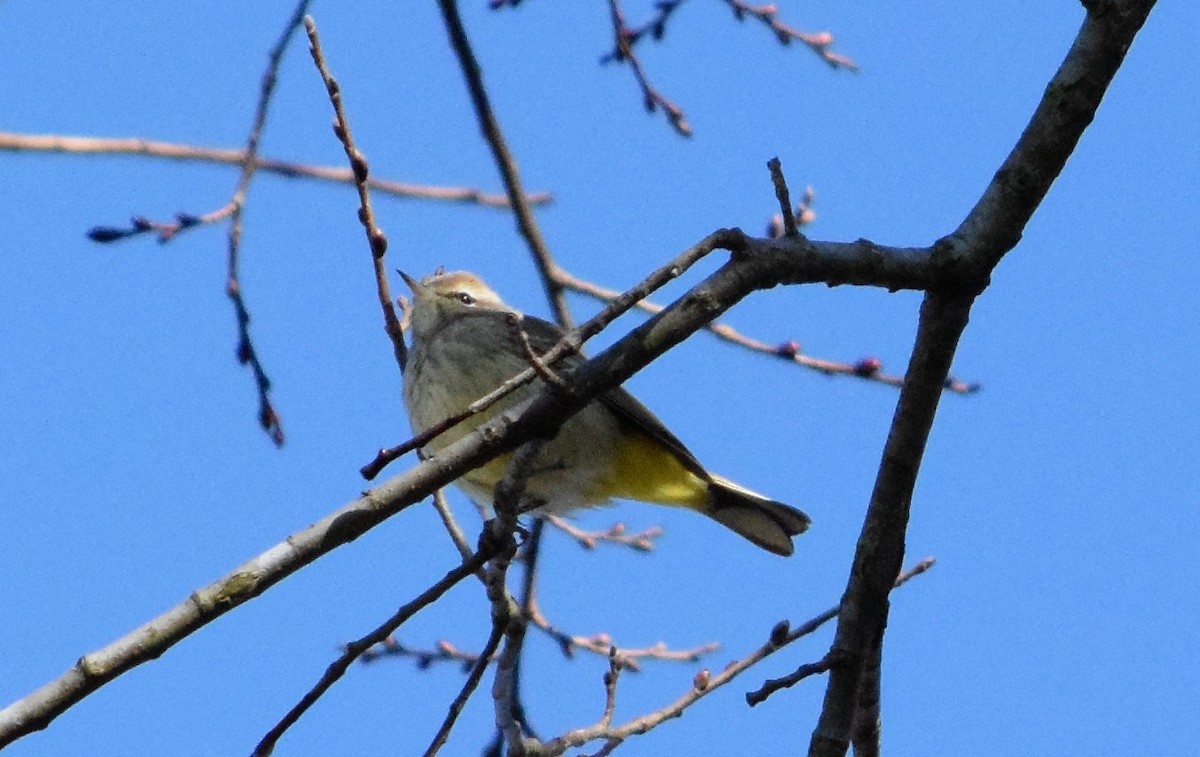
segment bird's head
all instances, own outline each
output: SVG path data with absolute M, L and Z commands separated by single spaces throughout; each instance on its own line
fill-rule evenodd
M 460 271 L 434 274 L 418 281 L 403 272 L 399 273 L 413 293 L 410 315 L 410 325 L 415 338 L 431 333 L 437 328 L 439 321 L 474 310 L 490 310 L 506 312 L 514 312 L 483 280 L 474 274 Z

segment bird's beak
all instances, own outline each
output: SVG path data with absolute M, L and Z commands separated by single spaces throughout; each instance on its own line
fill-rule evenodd
M 428 292 L 428 288 L 420 282 L 402 271 L 398 270 L 397 271 L 413 293 L 414 297 L 420 297 L 424 295 Z

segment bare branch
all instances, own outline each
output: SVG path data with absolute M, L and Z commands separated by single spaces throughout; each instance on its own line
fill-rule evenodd
M 481 71 L 465 31 L 455 0 L 439 0 L 439 5 L 450 40 L 466 82 L 481 130 L 503 179 L 510 204 L 516 216 L 519 231 L 530 249 L 557 321 L 565 329 L 569 329 L 573 322 L 562 291 L 557 285 L 553 276 L 557 266 L 536 222 L 521 181 L 516 161 L 508 147 L 492 108 L 483 81 Z
M 837 617 L 839 608 L 833 607 L 816 616 L 795 629 L 790 629 L 786 621 L 776 626 L 772 633 L 772 638 L 777 646 L 781 647 L 812 633 L 825 623 Z M 766 681 L 757 691 L 746 693 L 746 701 L 752 707 L 766 700 L 774 692 L 792 685 L 813 672 L 823 672 L 823 670 L 811 670 L 787 683 L 779 683 L 788 679 L 778 679 Z M 898 576 L 893 583 L 893 588 L 899 588 L 912 579 L 925 573 L 937 563 L 933 557 L 926 557 Z M 810 666 L 802 665 L 797 673 Z
M 799 233 L 795 214 L 790 199 L 790 195 L 782 169 L 781 162 L 777 156 L 768 161 L 767 165 L 770 172 L 777 199 L 780 206 L 783 229 L 783 234 L 788 237 L 795 237 Z
M 712 322 L 702 328 L 724 341 L 769 356 L 783 359 L 827 375 L 848 376 L 896 387 L 903 385 L 903 377 L 884 373 L 881 361 L 873 357 L 865 357 L 853 362 L 846 362 L 814 357 L 804 353 L 800 344 L 792 339 L 778 343 L 769 343 L 743 334 L 726 323 Z M 559 269 L 559 280 L 565 288 L 604 302 L 610 302 L 621 293 L 577 277 L 564 269 Z M 944 387 L 947 391 L 957 394 L 972 394 L 982 387 L 978 382 L 968 382 L 949 376 Z M 652 315 L 661 312 L 664 307 L 648 300 L 640 300 L 635 307 Z M 887 254 L 884 248 L 878 248 L 881 254 Z M 860 245 L 870 245 L 870 242 L 860 241 Z
M 251 159 L 244 149 L 217 148 L 136 138 L 103 138 L 65 135 L 46 135 L 0 132 L 0 151 L 17 152 L 40 152 L 81 155 L 127 155 L 190 162 L 238 166 L 253 163 L 255 170 L 288 178 L 299 178 L 341 184 L 355 184 L 356 178 L 351 170 L 340 167 L 314 165 L 258 156 Z M 504 208 L 509 206 L 508 196 L 486 193 L 476 188 L 431 186 L 369 177 L 367 183 L 371 190 L 397 198 L 428 200 Z M 532 205 L 546 204 L 553 200 L 549 192 L 537 192 L 528 195 L 525 200 Z M 129 230 L 97 227 L 103 237 L 105 232 L 120 233 Z
M 669 123 L 680 136 L 691 137 L 693 132 L 681 108 L 669 100 L 650 84 L 640 60 L 633 49 L 632 42 L 640 35 L 627 26 L 618 0 L 609 0 L 610 14 L 615 39 L 614 51 L 601 59 L 602 63 L 612 61 L 620 63 L 628 63 L 641 90 L 645 109 L 652 113 L 661 108 L 667 116 Z M 663 22 L 670 12 L 664 11 Z
M 636 672 L 641 671 L 640 660 L 646 659 L 679 662 L 696 662 L 720 648 L 719 644 L 711 642 L 690 649 L 672 650 L 663 642 L 642 648 L 621 648 L 614 645 L 610 636 L 603 633 L 587 636 L 573 634 L 560 630 L 547 620 L 536 601 L 530 601 L 524 609 L 524 615 L 528 622 L 554 640 L 565 657 L 572 658 L 577 649 L 603 656 L 616 655 L 624 667 Z
M 281 446 L 285 439 L 281 420 L 270 399 L 270 383 L 249 334 L 250 315 L 241 288 L 239 268 L 245 197 L 256 170 L 255 160 L 275 86 L 282 56 L 306 12 L 309 0 L 299 0 L 279 39 L 269 54 L 267 67 L 262 77 L 260 94 L 252 126 L 244 151 L 248 159 L 243 163 L 240 178 L 230 202 L 231 207 L 227 247 L 227 272 L 226 293 L 234 307 L 238 332 L 237 356 L 239 361 L 250 368 L 254 378 L 259 400 L 258 422 L 276 445 Z
M 794 40 L 803 44 L 815 53 L 833 69 L 844 69 L 855 72 L 859 70 L 857 64 L 849 57 L 834 53 L 831 49 L 834 39 L 830 32 L 806 33 L 779 21 L 777 9 L 774 4 L 753 5 L 742 0 L 723 0 L 732 10 L 739 22 L 749 16 L 758 20 L 771 29 L 780 43 L 786 46 Z
M 975 207 L 956 231 L 935 246 L 934 263 L 963 282 L 977 281 L 977 288 L 935 289 L 927 293 L 921 311 L 917 339 L 884 452 L 843 600 L 832 650 L 845 662 L 831 669 L 820 719 L 810 741 L 809 754 L 815 757 L 844 755 L 850 743 L 864 665 L 881 642 L 887 622 L 890 581 L 903 559 L 913 488 L 945 380 L 977 291 L 982 291 L 999 260 L 1017 244 L 1028 221 L 1068 159 L 1093 116 L 1133 40 L 1154 5 L 1154 0 L 1114 0 L 1087 3 L 1087 17 L 1070 51 L 1049 84 L 1026 129 Z
M 555 373 L 540 356 L 536 354 L 526 332 L 521 323 L 521 317 L 514 313 L 508 313 L 506 320 L 510 333 L 521 349 L 522 355 L 527 363 L 542 380 L 552 386 L 562 387 L 564 383 L 562 378 Z
M 742 658 L 726 665 L 721 672 L 714 674 L 707 670 L 701 670 L 693 679 L 690 689 L 673 702 L 654 712 L 633 719 L 619 726 L 611 726 L 611 719 L 602 718 L 599 724 L 570 731 L 544 744 L 542 755 L 559 755 L 570 749 L 579 747 L 592 741 L 603 740 L 606 745 L 596 754 L 607 754 L 631 736 L 643 734 L 669 720 L 680 716 L 693 704 L 729 683 L 739 675 L 789 644 L 813 632 L 837 615 L 837 608 L 832 608 L 806 622 L 793 631 L 789 631 L 789 624 L 784 620 L 772 629 L 766 642 Z M 896 579 L 895 585 L 899 586 L 916 576 L 926 572 L 934 563 L 933 558 L 927 558 Z M 606 688 L 606 714 L 609 708 L 607 700 L 615 697 L 616 681 L 614 677 L 611 693 Z
M 594 550 L 600 542 L 625 546 L 640 552 L 649 552 L 655 547 L 654 540 L 663 534 L 660 526 L 652 526 L 636 533 L 629 533 L 623 523 L 616 523 L 602 531 L 587 531 L 576 527 L 563 517 L 552 515 L 542 515 L 543 519 L 573 539 L 585 549 Z
M 815 191 L 812 186 L 807 186 L 801 199 L 792 212 L 798 227 L 803 227 L 814 222 L 816 214 L 812 207 L 815 196 Z M 766 232 L 766 236 L 770 238 L 779 238 L 785 235 L 785 227 L 783 214 L 776 214 L 769 219 Z
M 505 625 L 500 623 L 494 623 L 491 632 L 483 650 L 471 667 L 467 678 L 456 697 L 450 705 L 448 713 L 431 743 L 425 752 L 425 757 L 433 757 L 445 743 L 465 704 L 476 689 L 493 657 L 504 635 Z
M 367 182 L 369 167 L 365 156 L 355 146 L 351 130 L 343 105 L 340 87 L 329 71 L 321 46 L 315 23 L 311 17 L 305 17 L 304 24 L 310 43 L 311 55 L 324 84 L 335 113 L 333 129 L 349 160 L 360 202 L 358 218 L 365 231 L 370 249 L 378 299 L 384 320 L 385 331 L 393 347 L 393 354 L 400 372 L 404 373 L 408 356 L 401 323 L 396 314 L 389 288 L 385 259 L 388 242 L 384 233 L 376 224 Z
M 254 757 L 265 757 L 272 753 L 279 738 L 335 683 L 342 677 L 356 659 L 373 646 L 383 641 L 410 617 L 439 598 L 447 591 L 465 578 L 483 567 L 486 562 L 497 555 L 502 544 L 482 539 L 479 549 L 470 559 L 449 571 L 445 576 L 416 598 L 402 606 L 393 616 L 364 637 L 347 645 L 342 655 L 330 665 L 320 679 L 282 719 L 264 736 L 253 752 Z
M 648 112 L 654 112 L 661 107 L 666 114 L 671 125 L 680 136 L 690 137 L 693 132 L 681 109 L 650 84 L 642 64 L 634 48 L 646 36 L 659 41 L 665 36 L 668 21 L 683 3 L 683 0 L 664 0 L 656 3 L 654 15 L 640 26 L 632 27 L 627 24 L 618 0 L 609 0 L 610 16 L 614 34 L 614 48 L 600 58 L 601 65 L 613 62 L 629 64 L 641 91 L 644 106 Z M 853 60 L 832 51 L 833 35 L 828 32 L 807 33 L 779 21 L 776 5 L 771 4 L 755 5 L 739 0 L 722 0 L 740 21 L 749 16 L 761 22 L 771 30 L 778 41 L 785 46 L 796 40 L 811 50 L 834 69 L 859 70 Z M 507 4 L 494 2 L 493 7 Z

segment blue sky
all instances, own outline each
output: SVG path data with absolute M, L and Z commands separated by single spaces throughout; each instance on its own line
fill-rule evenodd
M 944 398 L 914 498 L 909 557 L 937 556 L 938 568 L 894 595 L 884 663 L 884 748 L 893 754 L 1187 754 L 1200 681 L 1192 640 L 1200 615 L 1194 560 L 1200 529 L 1196 379 L 1200 371 L 1194 230 L 1199 72 L 1190 64 L 1200 9 L 1164 2 L 1151 16 L 1075 155 L 975 308 L 953 370 L 985 387 L 975 396 Z M 125 158 L 1 154 L 0 319 L 0 702 L 9 702 L 359 493 L 358 469 L 378 447 L 407 437 L 397 374 L 381 325 L 352 190 L 259 175 L 248 196 L 242 277 L 257 343 L 290 441 L 277 451 L 257 428 L 251 377 L 234 361 L 234 319 L 224 294 L 225 230 L 197 229 L 162 247 L 145 238 L 103 248 L 84 239 L 89 226 L 219 208 L 237 181 L 234 169 Z M 1084 11 L 1074 3 L 780 4 L 785 20 L 810 30 L 830 29 L 862 73 L 832 72 L 804 49 L 780 47 L 755 23 L 735 24 L 721 2 L 694 0 L 678 13 L 664 42 L 641 50 L 651 81 L 684 109 L 697 135 L 684 141 L 643 110 L 629 70 L 596 64 L 610 45 L 606 3 L 527 3 L 494 14 L 479 0 L 462 9 L 496 107 L 528 187 L 556 194 L 537 217 L 560 262 L 574 273 L 620 289 L 719 226 L 758 231 L 776 207 L 764 162 L 779 155 L 793 189 L 816 188 L 814 238 L 926 245 L 958 224 L 1013 144 L 1074 37 Z M 608 632 L 622 646 L 723 644 L 702 666 L 661 662 L 622 679 L 618 721 L 658 708 L 685 691 L 700 666 L 716 669 L 760 644 L 777 619 L 806 620 L 840 597 L 897 393 L 888 387 L 821 375 L 719 344 L 701 333 L 628 383 L 711 468 L 808 511 L 815 523 L 790 560 L 771 557 L 692 514 L 632 504 L 580 516 L 583 527 L 663 525 L 666 533 L 651 557 L 610 548 L 588 553 L 554 533 L 547 544 L 541 603 L 553 622 L 578 634 Z M 362 635 L 451 566 L 456 556 L 429 506 L 409 510 L 103 689 L 8 752 L 23 757 L 81 754 L 243 755 L 314 680 L 345 641 Z M 291 4 L 125 2 L 100 12 L 64 2 L 0 3 L 0 131 L 151 138 L 233 148 L 244 143 L 265 59 Z M 317 0 L 312 7 L 360 144 L 379 177 L 500 190 L 433 4 L 356 3 L 353 11 Z M 412 754 L 425 747 L 462 679 L 457 669 L 388 661 L 354 669 L 281 743 L 278 755 Z M 918 295 L 813 286 L 760 293 L 733 309 L 727 322 L 765 341 L 797 340 L 814 356 L 852 360 L 869 354 L 902 371 L 914 334 Z M 749 711 L 741 694 L 825 653 L 829 629 L 782 652 L 681 718 L 620 748 L 626 755 L 767 753 L 808 744 L 825 683 L 813 679 Z M 441 265 L 478 271 L 514 305 L 543 316 L 547 307 L 511 218 L 499 210 L 376 198 L 392 266 L 423 274 Z M 325 95 L 301 40 L 288 52 L 262 148 L 263 155 L 342 166 Z M 526 701 L 542 735 L 593 722 L 603 707 L 602 659 L 563 660 L 550 640 L 532 635 Z M 481 589 L 466 583 L 402 629 L 405 643 L 480 648 L 488 631 Z M 475 754 L 490 735 L 490 699 L 480 691 L 444 754 Z M 629 315 L 597 341 L 604 344 L 638 321 Z M 626 3 L 631 22 L 644 18 L 651 3 Z M 580 318 L 597 305 L 572 298 Z M 474 510 L 453 494 L 464 523 Z M 698 270 L 660 300 L 699 280 Z

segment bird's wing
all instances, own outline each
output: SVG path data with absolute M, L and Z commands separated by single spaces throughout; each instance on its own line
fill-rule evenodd
M 616 415 L 620 421 L 643 433 L 667 447 L 687 469 L 706 481 L 711 480 L 711 476 L 688 448 L 644 405 L 625 389 L 618 387 L 608 391 L 599 397 L 600 401 Z M 535 354 L 544 354 L 560 341 L 565 332 L 556 324 L 531 316 L 522 316 L 522 325 Z M 555 365 L 572 370 L 582 364 L 587 358 L 577 353 L 567 355 Z

